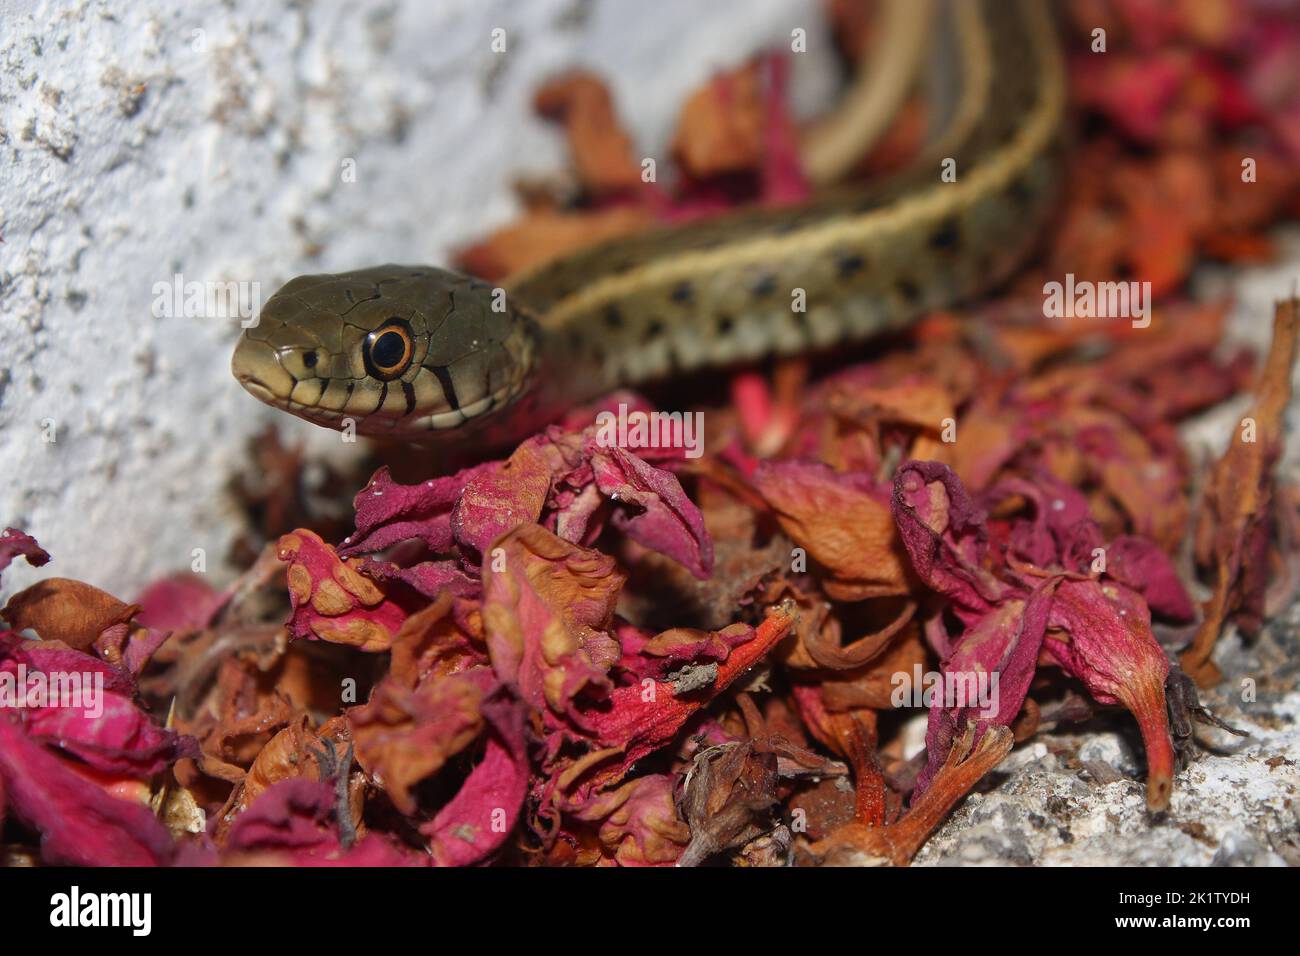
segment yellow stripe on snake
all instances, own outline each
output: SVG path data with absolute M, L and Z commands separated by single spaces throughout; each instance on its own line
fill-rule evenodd
M 386 265 L 346 273 L 296 277 L 266 302 L 257 325 L 244 331 L 231 364 L 236 377 L 256 398 L 311 421 L 339 429 L 350 419 L 361 434 L 415 441 L 471 435 L 488 444 L 522 439 L 572 406 L 623 386 L 639 386 L 680 373 L 857 341 L 910 323 L 927 311 L 974 297 L 1011 275 L 1028 250 L 1056 194 L 1065 91 L 1062 58 L 1046 0 L 952 0 L 932 22 L 930 0 L 891 0 L 925 12 L 929 36 L 949 36 L 957 52 L 956 101 L 941 133 L 906 172 L 874 188 L 831 191 L 802 206 L 755 209 L 603 243 L 507 279 L 504 289 L 439 268 Z M 810 138 L 804 161 L 818 180 L 855 152 L 845 142 L 874 136 L 882 124 L 851 112 L 841 123 Z M 908 80 L 894 76 L 891 95 L 847 97 L 876 109 Z M 940 176 L 948 159 L 956 177 Z

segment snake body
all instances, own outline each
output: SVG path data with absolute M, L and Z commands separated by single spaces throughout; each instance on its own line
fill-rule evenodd
M 960 61 L 959 100 L 943 133 L 907 172 L 872 189 L 832 192 L 798 207 L 755 209 L 603 243 L 508 279 L 502 288 L 440 268 L 385 265 L 352 272 L 296 277 L 266 302 L 258 324 L 244 332 L 232 368 L 244 387 L 263 401 L 321 425 L 405 440 L 471 435 L 493 442 L 522 439 L 573 405 L 623 386 L 635 386 L 704 368 L 834 346 L 902 327 L 924 313 L 977 295 L 1008 276 L 1023 258 L 1056 193 L 1065 96 L 1063 66 L 1051 17 L 1043 0 L 958 0 L 949 7 Z

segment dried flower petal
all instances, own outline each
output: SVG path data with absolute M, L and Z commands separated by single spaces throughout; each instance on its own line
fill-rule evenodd
M 775 512 L 783 530 L 828 574 L 823 584 L 829 596 L 838 600 L 855 600 L 908 593 L 908 579 L 895 524 L 885 496 L 876 494 L 868 483 L 854 476 L 838 474 L 819 464 L 786 461 L 762 463 L 750 480 Z
M 290 634 L 296 638 L 317 639 L 353 646 L 365 651 L 376 652 L 387 650 L 408 613 L 407 606 L 357 570 L 358 559 L 343 560 L 313 532 L 301 529 L 281 538 L 278 545 L 279 559 L 288 563 L 287 578 L 293 614 L 289 622 Z
M 223 857 L 230 862 L 254 862 L 266 856 L 265 862 L 303 866 L 335 865 L 344 866 L 406 866 L 418 864 L 418 859 L 377 835 L 368 835 L 348 850 L 340 842 L 335 819 L 335 794 L 330 784 L 296 777 L 274 783 L 247 811 L 240 815 L 231 829 Z
M 484 598 L 483 616 L 490 658 L 497 675 L 533 708 L 580 722 L 575 700 L 580 693 L 605 692 L 610 685 L 606 672 L 618 660 L 618 644 L 609 633 L 615 604 L 624 579 L 611 558 L 564 541 L 538 525 L 521 525 L 498 541 L 484 561 Z
M 479 474 L 497 466 L 490 462 L 463 470 L 452 476 L 428 480 L 415 485 L 404 485 L 393 480 L 387 468 L 380 468 L 355 498 L 356 530 L 337 551 L 343 557 L 379 552 L 397 543 L 411 539 L 419 539 L 434 553 L 446 552 L 452 545 L 451 520 L 452 509 L 466 486 Z
M 529 785 L 529 765 L 526 748 L 524 707 L 504 693 L 497 691 L 481 707 L 487 726 L 485 752 L 457 793 L 421 831 L 428 837 L 434 861 L 443 866 L 462 866 L 480 863 L 503 846 L 518 821 Z
M 708 578 L 713 566 L 713 546 L 700 512 L 685 494 L 675 476 L 648 464 L 641 458 L 618 447 L 601 447 L 593 438 L 587 445 L 596 488 L 618 506 L 610 519 L 614 526 L 645 547 L 673 558 L 699 578 Z
M 597 742 L 605 749 L 599 752 L 600 765 L 585 781 L 591 786 L 606 786 L 622 778 L 636 761 L 668 743 L 692 715 L 722 692 L 733 681 L 770 652 L 789 631 L 793 621 L 792 607 L 782 606 L 775 609 L 755 631 L 752 639 L 732 649 L 706 687 L 679 692 L 671 681 L 647 681 L 614 689 L 600 706 L 583 713 L 584 721 Z
M 0 775 L 10 811 L 18 818 L 41 834 L 42 858 L 56 864 L 91 866 L 150 866 L 168 863 L 172 855 L 172 841 L 167 831 L 147 806 L 110 795 L 101 785 L 76 772 L 69 763 L 26 736 L 17 721 L 0 712 Z
M 47 578 L 12 596 L 3 611 L 3 616 L 15 630 L 22 631 L 31 628 L 46 641 L 58 641 L 78 649 L 88 648 L 110 627 L 130 621 L 139 609 L 138 605 L 128 604 L 97 588 L 83 582 L 65 578 Z
M 1169 671 L 1169 661 L 1151 633 L 1149 611 L 1140 597 L 1120 585 L 1103 586 L 1094 581 L 1062 580 L 1052 604 L 1050 626 L 1065 632 L 1059 639 L 1054 632 L 1045 646 L 1065 670 L 1081 680 L 1095 700 L 1105 704 L 1123 703 L 1136 717 L 1146 747 L 1148 770 L 1147 801 L 1150 810 L 1165 810 L 1171 794 L 1174 758 L 1169 729 L 1164 687 Z
M 640 165 L 633 149 L 632 140 L 619 123 L 608 88 L 597 76 L 585 71 L 574 71 L 546 83 L 535 95 L 534 104 L 540 114 L 564 122 L 576 171 L 584 187 L 595 196 L 633 191 L 642 185 Z
M 480 669 L 430 680 L 411 690 L 392 680 L 380 681 L 368 702 L 347 712 L 359 764 L 384 787 L 386 793 L 401 812 L 410 815 L 417 811 L 413 788 L 422 780 L 436 773 L 452 757 L 476 739 L 483 728 L 483 703 L 493 686 L 493 677 L 485 668 Z
M 1291 395 L 1291 378 L 1297 352 L 1297 328 L 1300 323 L 1300 302 L 1293 299 L 1278 304 L 1274 320 L 1273 339 L 1254 405 L 1235 433 L 1228 450 L 1215 466 L 1204 499 L 1197 541 L 1198 560 L 1215 568 L 1214 594 L 1204 607 L 1205 619 L 1181 661 L 1183 670 L 1203 687 L 1217 683 L 1221 675 L 1211 658 L 1214 645 L 1229 615 L 1237 614 L 1248 628 L 1256 628 L 1261 615 L 1275 465 L 1280 455 L 1285 415 Z
M 17 556 L 24 556 L 30 565 L 38 567 L 44 565 L 50 560 L 50 554 L 41 549 L 34 538 L 15 528 L 7 528 L 0 536 L 0 575 Z
M 952 599 L 961 608 L 979 612 L 1002 599 L 1006 592 L 1005 586 L 980 565 L 988 542 L 984 519 L 951 469 L 941 463 L 912 461 L 900 467 L 895 475 L 892 510 L 898 529 L 916 572 L 927 585 Z

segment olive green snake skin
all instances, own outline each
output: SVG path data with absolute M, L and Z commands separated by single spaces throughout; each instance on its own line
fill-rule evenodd
M 236 377 L 256 398 L 317 424 L 412 442 L 471 435 L 487 443 L 522 439 L 570 407 L 619 387 L 640 385 L 701 369 L 836 346 L 905 326 L 927 311 L 976 296 L 1010 275 L 1020 263 L 1051 207 L 1057 185 L 1065 91 L 1063 67 L 1054 25 L 1045 0 L 957 0 L 948 8 L 958 63 L 958 101 L 945 128 L 908 171 L 871 189 L 833 191 L 798 207 L 755 209 L 603 243 L 509 278 L 501 288 L 439 268 L 390 265 L 293 279 L 266 302 L 257 325 L 244 331 L 231 365 Z

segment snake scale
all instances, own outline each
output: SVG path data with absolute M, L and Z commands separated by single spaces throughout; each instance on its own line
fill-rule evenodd
M 643 385 L 678 374 L 784 354 L 821 350 L 903 327 L 927 311 L 976 296 L 1010 275 L 1024 257 L 1058 190 L 1065 89 L 1061 53 L 1047 0 L 953 0 L 944 18 L 957 53 L 956 102 L 945 125 L 909 169 L 874 187 L 832 190 L 801 206 L 744 210 L 709 220 L 605 242 L 507 279 L 502 288 L 437 267 L 386 266 L 294 278 L 266 302 L 257 325 L 244 331 L 231 366 L 242 386 L 262 401 L 324 426 L 343 428 L 350 419 L 360 434 L 413 441 L 471 436 L 488 444 L 523 439 L 568 408 L 619 387 Z M 956 177 L 939 175 L 946 164 Z

